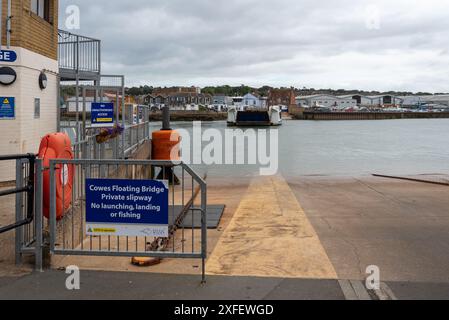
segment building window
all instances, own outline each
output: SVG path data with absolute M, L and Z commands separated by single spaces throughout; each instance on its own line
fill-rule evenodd
M 44 19 L 49 22 L 51 22 L 50 19 L 50 0 L 31 0 L 31 11 L 40 17 Z
M 39 98 L 35 98 L 34 105 L 34 117 L 35 119 L 39 119 L 40 117 L 40 100 Z

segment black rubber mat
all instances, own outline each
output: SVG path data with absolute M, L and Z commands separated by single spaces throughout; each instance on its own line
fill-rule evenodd
M 225 205 L 208 205 L 207 208 L 207 225 L 208 229 L 217 229 L 223 215 L 225 209 Z M 201 228 L 201 211 L 189 211 L 187 214 L 181 227 L 188 228 Z M 174 218 L 178 217 L 182 209 L 182 206 L 174 206 Z M 173 212 L 171 208 L 169 210 L 169 221 L 173 224 Z

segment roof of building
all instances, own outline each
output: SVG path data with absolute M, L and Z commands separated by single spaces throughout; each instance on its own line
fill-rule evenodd
M 316 95 L 300 96 L 296 97 L 296 99 L 310 99 L 322 97 L 328 97 L 334 99 L 343 99 L 343 97 L 333 95 L 329 94 L 314 94 Z

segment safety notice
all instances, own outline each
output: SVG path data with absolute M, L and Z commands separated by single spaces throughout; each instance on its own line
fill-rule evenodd
M 114 127 L 114 103 L 92 103 L 91 110 L 91 123 L 92 127 L 98 127 L 103 128 Z
M 15 98 L 13 97 L 0 97 L 0 119 L 7 120 L 11 120 L 15 119 Z
M 168 237 L 168 224 L 169 190 L 167 181 L 149 180 L 126 180 L 104 179 L 86 179 L 86 229 L 87 235 L 135 236 L 158 237 Z

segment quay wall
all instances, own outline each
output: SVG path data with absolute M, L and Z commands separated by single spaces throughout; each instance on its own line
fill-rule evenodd
M 171 121 L 218 121 L 227 120 L 227 112 L 217 112 L 185 111 L 171 111 L 170 116 L 171 114 Z M 162 121 L 162 113 L 160 112 L 150 113 L 150 121 Z
M 442 118 L 449 118 L 449 112 L 424 112 L 420 113 L 412 112 L 407 112 L 403 113 L 399 112 L 304 112 L 292 114 L 293 118 L 299 120 L 313 120 L 317 121 L 334 120 L 378 120 L 401 119 L 419 119 Z

